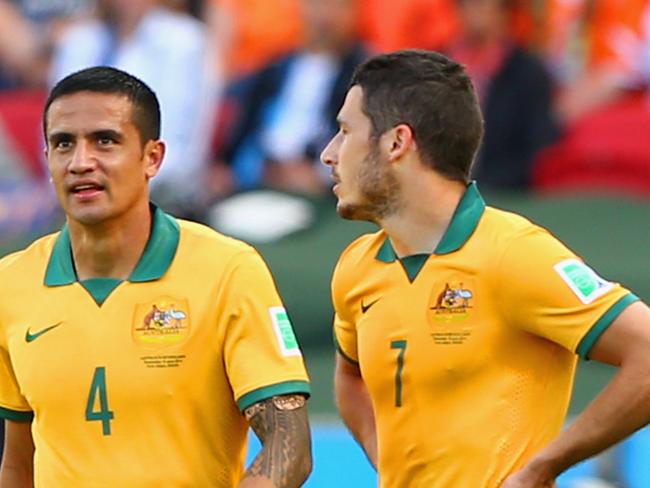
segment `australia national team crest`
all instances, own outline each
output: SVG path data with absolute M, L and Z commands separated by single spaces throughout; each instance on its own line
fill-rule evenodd
M 431 291 L 427 313 L 429 321 L 431 336 L 435 344 L 439 346 L 455 346 L 462 345 L 472 336 L 474 329 L 474 320 L 471 320 L 473 310 L 476 305 L 475 288 L 468 280 L 461 281 L 445 280 L 442 287 L 440 282 L 436 283 Z
M 132 329 L 134 341 L 147 345 L 170 345 L 182 342 L 189 335 L 190 327 L 189 307 L 186 300 L 164 296 L 144 304 L 137 304 Z
M 456 283 L 446 282 L 443 289 L 433 289 L 430 309 L 433 319 L 438 321 L 461 320 L 467 318 L 470 310 L 473 306 L 474 298 L 474 294 L 472 290 L 461 282 Z

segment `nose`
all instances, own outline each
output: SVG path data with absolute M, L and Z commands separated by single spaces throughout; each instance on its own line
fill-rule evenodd
M 80 174 L 92 171 L 95 167 L 95 159 L 88 146 L 88 144 L 83 141 L 78 141 L 75 145 L 68 168 L 71 173 L 76 174 Z
M 320 158 L 323 164 L 330 166 L 334 166 L 337 162 L 337 154 L 339 133 L 333 137 L 321 153 Z

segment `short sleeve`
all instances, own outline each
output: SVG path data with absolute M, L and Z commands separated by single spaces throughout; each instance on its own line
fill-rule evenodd
M 16 379 L 8 352 L 4 345 L 0 343 L 0 417 L 11 420 L 20 421 L 31 421 L 33 415 L 31 408 L 26 399 L 22 396 Z
M 495 287 L 498 307 L 507 324 L 524 330 L 554 342 L 586 358 L 589 350 L 600 336 L 626 307 L 638 299 L 618 284 L 605 280 L 555 238 L 543 229 L 535 227 L 515 237 L 507 246 L 497 266 Z
M 0 418 L 8 419 L 18 421 L 31 421 L 33 414 L 30 406 L 20 391 L 17 379 L 15 375 L 7 345 L 7 330 L 3 325 L 4 319 L 0 301 Z M 8 266 L 22 255 L 22 252 L 17 252 L 2 258 L 0 262 L 0 270 L 7 268 Z M 3 278 L 7 282 L 12 281 L 6 279 L 3 274 Z
M 269 270 L 259 255 L 253 250 L 238 255 L 225 284 L 227 288 L 226 299 L 223 308 L 227 320 L 223 346 L 226 370 L 238 406 L 242 411 L 255 403 L 277 395 L 296 393 L 309 395 L 310 387 L 301 352 L 288 315 L 279 296 Z
M 353 363 L 358 364 L 357 338 L 356 327 L 353 314 L 346 304 L 346 291 L 344 271 L 340 260 L 333 273 L 332 284 L 332 298 L 334 310 L 334 340 L 338 351 L 344 358 Z

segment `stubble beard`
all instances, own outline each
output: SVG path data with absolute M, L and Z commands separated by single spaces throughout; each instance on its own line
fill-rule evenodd
M 391 171 L 387 161 L 382 160 L 378 144 L 374 144 L 371 150 L 361 163 L 360 171 L 357 175 L 357 184 L 360 196 L 358 203 L 338 204 L 337 211 L 342 218 L 352 220 L 362 220 L 377 223 L 389 216 L 395 214 L 399 208 L 400 188 L 399 182 Z

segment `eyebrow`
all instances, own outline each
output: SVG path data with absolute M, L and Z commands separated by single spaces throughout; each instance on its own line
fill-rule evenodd
M 117 141 L 122 141 L 124 137 L 123 133 L 112 129 L 100 129 L 89 133 L 84 136 L 94 139 L 108 138 L 113 139 Z M 48 140 L 53 143 L 72 140 L 76 137 L 72 133 L 63 131 L 58 132 L 54 132 L 49 135 Z
M 95 139 L 108 138 L 113 139 L 117 141 L 123 141 L 124 135 L 122 132 L 111 129 L 100 129 L 102 130 L 93 131 L 88 135 Z

